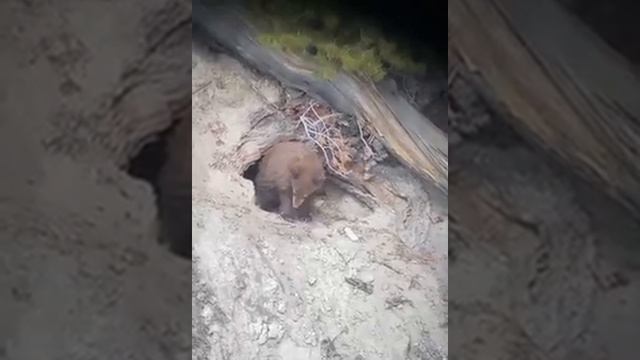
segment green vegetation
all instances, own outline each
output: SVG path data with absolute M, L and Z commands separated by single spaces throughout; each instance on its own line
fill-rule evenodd
M 341 70 L 377 81 L 383 79 L 389 70 L 407 73 L 424 73 L 426 64 L 416 62 L 402 46 L 386 37 L 376 28 L 362 19 L 350 19 L 346 22 L 328 2 L 271 0 L 251 0 L 251 7 L 261 34 L 258 40 L 263 44 L 314 61 L 319 67 L 318 75 L 329 79 Z

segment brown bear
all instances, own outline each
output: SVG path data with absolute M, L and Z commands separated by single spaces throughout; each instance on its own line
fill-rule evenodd
M 322 158 L 311 146 L 301 142 L 287 141 L 276 144 L 266 151 L 258 166 L 258 170 L 255 180 L 256 205 L 267 211 L 278 212 L 286 219 L 310 220 L 310 205 L 312 196 L 322 190 L 326 177 Z

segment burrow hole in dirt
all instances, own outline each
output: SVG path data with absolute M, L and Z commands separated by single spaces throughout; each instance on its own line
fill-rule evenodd
M 177 125 L 184 120 L 178 119 L 173 121 L 169 127 L 153 135 L 153 139 L 144 145 L 137 154 L 132 157 L 127 166 L 127 173 L 133 177 L 148 182 L 151 186 L 154 192 L 156 205 L 158 208 L 158 214 L 162 214 L 164 209 L 159 208 L 162 206 L 161 197 L 170 190 L 162 189 L 159 181 L 159 177 L 167 161 L 169 154 L 169 140 L 175 132 Z M 157 240 L 158 244 L 163 246 L 168 243 L 170 252 L 182 258 L 191 259 L 191 237 L 185 238 L 173 238 L 170 236 L 176 233 L 183 234 L 190 233 L 190 218 L 188 224 L 184 221 L 175 220 L 160 217 L 161 228 L 161 232 L 165 232 L 169 228 L 179 228 L 179 231 L 173 231 L 165 236 L 159 236 Z M 190 209 L 191 205 L 190 202 L 187 204 L 176 204 L 175 207 L 183 209 Z M 182 229 L 188 225 L 188 229 Z
M 258 159 L 251 163 L 249 163 L 245 170 L 241 174 L 243 178 L 251 181 L 253 186 L 255 191 L 255 180 L 258 173 L 259 166 L 261 159 L 262 161 L 263 156 L 261 155 Z M 277 210 L 271 209 L 265 209 L 261 208 L 262 210 L 277 213 Z M 258 206 L 257 203 L 256 206 Z
M 259 158 L 259 159 L 249 165 L 246 169 L 242 174 L 243 178 L 244 178 L 253 182 L 252 183 L 254 182 L 258 172 L 259 164 L 262 159 L 262 157 Z

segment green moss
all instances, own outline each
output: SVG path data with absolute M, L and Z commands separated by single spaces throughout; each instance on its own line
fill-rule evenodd
M 266 33 L 259 35 L 258 40 L 265 45 L 277 48 L 283 51 L 288 51 L 300 54 L 312 43 L 312 39 L 310 37 L 303 34 L 283 33 L 276 34 L 274 33 Z
M 414 61 L 403 48 L 383 35 L 380 31 L 366 23 L 352 20 L 346 21 L 328 7 L 298 3 L 296 7 L 284 7 L 276 6 L 278 0 L 264 0 L 259 4 L 254 1 L 255 19 L 262 33 L 258 38 L 262 44 L 315 61 L 319 68 L 316 72 L 323 78 L 332 78 L 339 70 L 369 78 L 375 82 L 385 78 L 388 69 L 409 73 L 423 73 L 426 69 L 425 64 Z M 312 48 L 316 50 L 312 55 L 308 50 Z
M 339 68 L 345 71 L 369 77 L 375 81 L 381 80 L 386 74 L 381 61 L 373 49 L 364 50 L 348 45 L 339 46 L 334 43 L 327 43 L 318 45 L 319 55 L 331 63 L 335 64 Z

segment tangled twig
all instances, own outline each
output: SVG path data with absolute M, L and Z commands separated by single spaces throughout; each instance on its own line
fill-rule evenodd
M 353 140 L 356 140 L 344 136 L 339 126 L 339 118 L 344 115 L 332 110 L 326 105 L 312 100 L 302 107 L 294 108 L 291 110 L 296 114 L 298 125 L 302 127 L 307 138 L 311 140 L 322 152 L 329 170 L 340 177 L 347 178 L 353 164 L 354 158 L 356 151 Z M 363 145 L 363 153 L 360 159 L 366 162 L 373 157 L 375 153 L 366 138 L 364 129 L 357 118 L 353 120 L 358 129 L 358 136 Z M 371 139 L 372 134 L 367 134 Z
M 311 130 L 304 116 L 306 113 L 300 116 L 300 122 L 303 126 L 306 134 L 308 138 L 312 140 L 322 151 L 326 161 L 328 167 L 332 171 L 338 174 L 343 175 L 340 171 L 336 170 L 331 164 L 331 160 L 327 153 L 325 147 L 317 140 L 315 135 L 317 134 L 315 131 Z
M 321 105 L 312 101 L 298 117 L 298 123 L 302 126 L 307 137 L 316 145 L 320 148 L 325 158 L 328 169 L 340 176 L 346 177 L 349 171 L 348 166 L 352 159 L 352 149 L 347 140 L 345 140 L 340 131 L 331 120 L 343 114 L 332 112 L 325 114 L 320 114 L 319 110 L 324 108 L 316 108 Z M 362 130 L 358 124 L 361 134 L 361 138 L 368 152 L 372 152 L 362 135 Z

